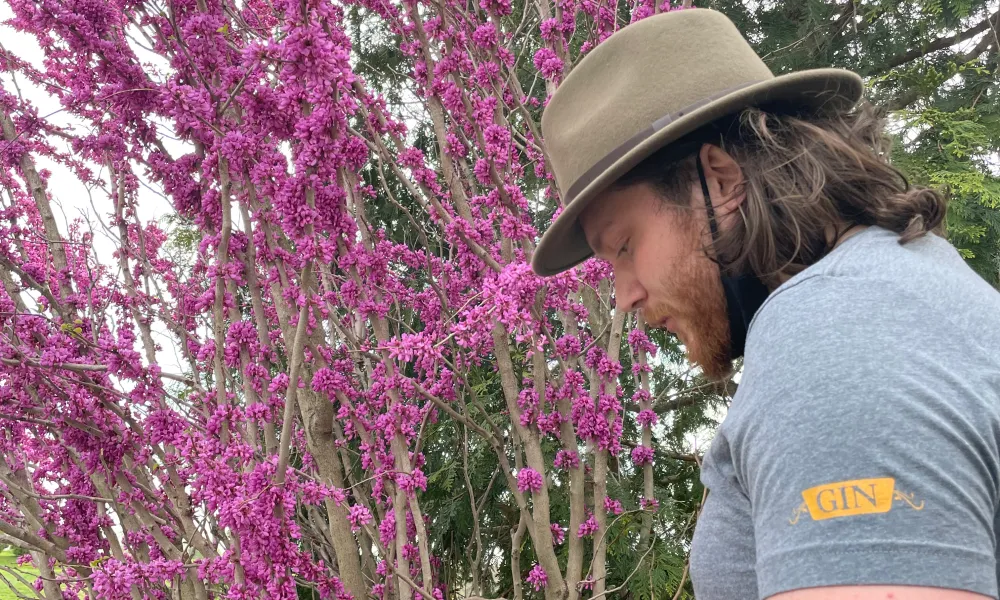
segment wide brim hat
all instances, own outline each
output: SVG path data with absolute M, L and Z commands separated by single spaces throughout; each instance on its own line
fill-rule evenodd
M 543 235 L 532 257 L 532 267 L 537 275 L 553 275 L 573 267 L 594 254 L 578 222 L 579 214 L 603 191 L 647 157 L 707 125 L 751 107 L 798 114 L 835 114 L 850 111 L 861 97 L 864 87 L 861 77 L 850 71 L 831 68 L 806 70 L 775 76 L 725 15 L 710 9 L 681 9 L 655 15 L 626 26 L 593 49 L 571 71 L 552 96 L 543 113 L 541 128 L 548 158 L 560 196 L 562 211 Z

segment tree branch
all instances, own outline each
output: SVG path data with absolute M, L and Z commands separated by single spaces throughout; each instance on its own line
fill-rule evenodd
M 945 49 L 969 39 L 989 29 L 1000 27 L 1000 10 L 990 16 L 974 26 L 953 36 L 944 36 L 931 41 L 919 47 L 900 54 L 888 60 L 882 72 L 886 72 L 907 63 L 933 52 Z M 987 48 L 990 43 L 986 43 L 985 47 L 971 54 L 972 59 Z
M 26 366 L 36 368 L 40 368 L 63 369 L 78 372 L 105 372 L 108 370 L 107 366 L 102 365 L 71 363 L 54 363 L 51 365 L 43 365 L 39 361 L 27 358 L 21 360 L 6 358 L 0 358 L 1 363 L 11 366 Z M 194 385 L 194 381 L 184 376 L 165 372 L 160 372 L 160 377 L 180 382 L 189 385 Z
M 308 315 L 309 301 L 307 297 L 300 310 L 296 327 L 294 340 L 290 350 L 291 358 L 288 387 L 286 394 L 281 435 L 279 445 L 279 458 L 275 478 L 275 485 L 283 485 L 285 480 L 287 467 L 289 460 L 296 395 L 298 388 L 299 372 L 303 359 L 303 343 Z M 307 261 L 302 276 L 302 289 L 304 293 L 308 293 L 308 279 L 311 267 L 311 261 Z

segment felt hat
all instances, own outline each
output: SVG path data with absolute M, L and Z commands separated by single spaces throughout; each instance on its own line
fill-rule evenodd
M 575 66 L 553 94 L 542 116 L 542 133 L 563 208 L 538 243 L 531 262 L 537 275 L 553 275 L 570 268 L 593 255 L 577 219 L 581 213 L 598 194 L 644 160 L 659 150 L 706 125 L 750 107 L 793 113 L 836 113 L 851 110 L 863 93 L 863 80 L 854 72 L 830 68 L 806 70 L 775 76 L 725 15 L 710 9 L 680 9 L 652 16 L 622 28 L 592 50 Z

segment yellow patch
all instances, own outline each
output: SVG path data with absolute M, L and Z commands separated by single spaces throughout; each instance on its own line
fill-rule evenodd
M 796 508 L 789 522 L 794 525 L 800 520 L 801 516 L 808 513 L 813 521 L 868 514 L 886 513 L 892 509 L 894 500 L 902 501 L 915 510 L 921 510 L 925 507 L 922 501 L 918 504 L 914 499 L 914 494 L 900 491 L 895 488 L 895 480 L 891 478 L 873 478 L 837 482 L 816 486 L 802 491 L 803 503 Z

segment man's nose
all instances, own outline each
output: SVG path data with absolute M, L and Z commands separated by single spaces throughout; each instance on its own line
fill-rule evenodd
M 616 304 L 618 308 L 630 312 L 637 310 L 641 308 L 646 299 L 646 291 L 637 279 L 626 273 L 620 275 L 616 272 L 615 277 L 615 288 Z

